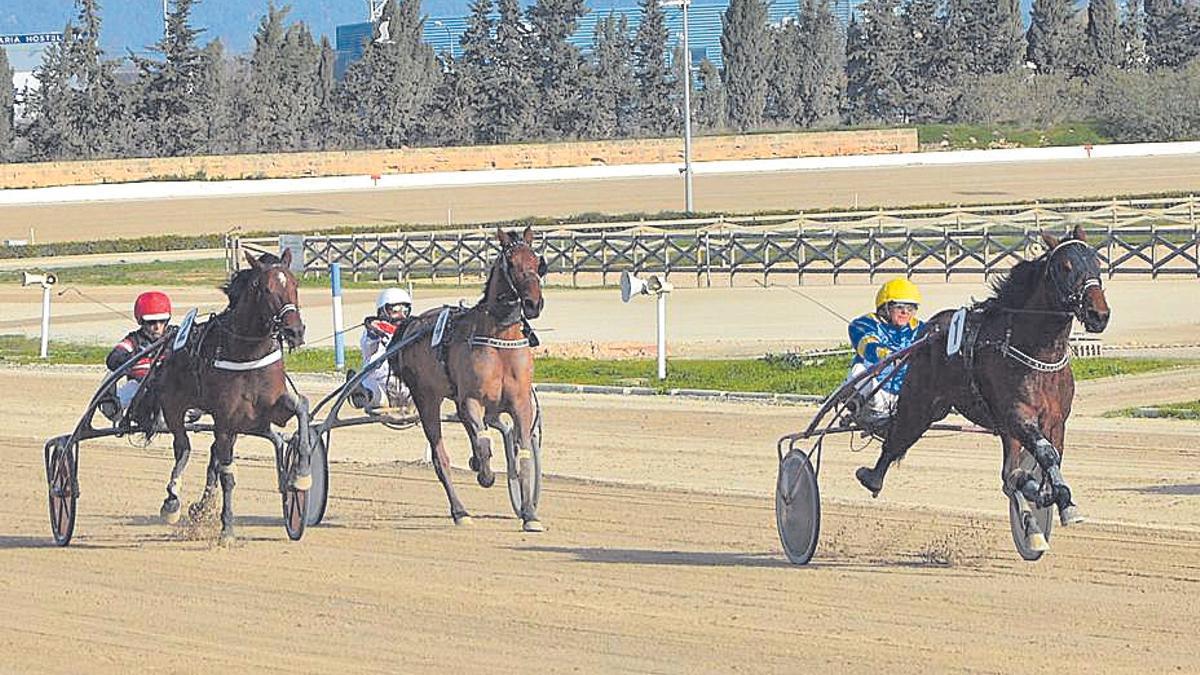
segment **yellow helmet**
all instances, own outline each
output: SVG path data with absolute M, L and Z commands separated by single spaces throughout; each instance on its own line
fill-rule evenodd
M 903 277 L 890 280 L 882 285 L 876 295 L 875 304 L 877 309 L 890 302 L 897 302 L 910 303 L 919 305 L 923 299 L 917 285 Z

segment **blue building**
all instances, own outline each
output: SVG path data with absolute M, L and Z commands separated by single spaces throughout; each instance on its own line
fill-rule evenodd
M 466 30 L 470 9 L 467 0 L 434 0 L 424 4 L 423 9 L 427 15 L 423 26 L 423 38 L 435 51 L 458 57 L 461 37 Z M 728 6 L 728 0 L 693 0 L 689 10 L 689 41 L 692 66 L 696 65 L 706 58 L 720 68 L 723 64 L 720 42 L 723 16 Z M 589 13 L 580 19 L 578 28 L 571 42 L 586 52 L 591 49 L 597 24 L 611 14 L 626 17 L 632 35 L 640 22 L 641 11 L 637 0 L 588 0 Z M 336 27 L 337 75 L 341 76 L 349 65 L 362 56 L 364 45 L 373 35 L 373 25 L 368 22 Z M 682 9 L 678 7 L 664 7 L 668 35 L 668 46 L 672 53 L 682 40 Z M 798 15 L 800 0 L 777 0 L 768 4 L 768 20 L 774 25 Z M 833 13 L 845 24 L 853 10 L 862 0 L 832 0 Z M 529 0 L 522 0 L 523 7 L 533 3 Z

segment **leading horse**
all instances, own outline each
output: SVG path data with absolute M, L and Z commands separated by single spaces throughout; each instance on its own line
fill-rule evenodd
M 965 336 L 959 350 L 946 350 L 953 310 L 933 315 L 923 332 L 930 339 L 907 360 L 909 366 L 895 414 L 875 466 L 858 468 L 857 478 L 874 496 L 879 493 L 890 464 L 900 459 L 933 423 L 944 418 L 953 408 L 973 422 L 1000 435 L 1003 447 L 1002 485 L 1006 493 L 1040 501 L 1038 482 L 1020 463 L 1022 447 L 1029 452 L 1050 482 L 1050 496 L 1064 526 L 1083 521 L 1061 469 L 1066 424 L 1074 394 L 1074 377 L 1069 365 L 1069 335 L 1073 319 L 1078 319 L 1089 333 L 1103 332 L 1111 315 L 1102 286 L 1097 253 L 1086 241 L 1085 232 L 1078 226 L 1071 235 L 1061 240 L 1043 233 L 1046 252 L 1035 260 L 1018 262 L 1007 276 L 993 284 L 993 296 L 971 308 L 965 315 Z M 1033 523 L 1026 521 L 1028 540 L 1034 550 L 1047 550 L 1049 545 Z
M 268 253 L 256 259 L 247 253 L 248 268 L 236 272 L 222 289 L 228 298 L 228 307 L 204 324 L 197 325 L 185 345 L 169 354 L 147 385 L 151 398 L 149 409 L 161 410 L 165 424 L 172 434 L 175 460 L 160 513 L 168 523 L 178 522 L 181 510 L 181 478 L 192 450 L 184 422 L 188 409 L 198 409 L 212 414 L 214 439 L 211 447 L 202 506 L 210 503 L 219 481 L 222 490 L 221 543 L 234 541 L 232 499 L 235 482 L 233 449 L 238 433 L 267 433 L 272 423 L 282 426 L 298 415 L 301 434 L 308 429 L 307 404 L 302 397 L 288 390 L 282 355 L 282 342 L 293 348 L 303 345 L 305 328 L 300 315 L 296 280 L 290 271 L 291 251 L 285 251 L 281 258 Z M 289 488 L 306 491 L 312 483 L 307 443 L 303 443 L 294 475 L 289 477 Z M 154 425 L 142 420 L 141 427 L 152 430 Z
M 502 427 L 499 416 L 506 413 L 513 419 L 517 462 L 523 488 L 529 486 L 530 453 L 536 410 L 532 389 L 533 361 L 524 320 L 538 318 L 544 306 L 541 283 L 547 264 L 534 250 L 532 229 L 527 227 L 521 235 L 497 229 L 500 250 L 488 275 L 483 298 L 470 310 L 434 309 L 414 318 L 405 329 L 405 338 L 419 333 L 434 333 L 434 339 L 417 338 L 399 352 L 399 363 L 392 362 L 392 372 L 399 372 L 409 388 L 432 452 L 435 470 L 449 500 L 451 515 L 457 525 L 469 523 L 470 515 L 458 497 L 449 474 L 450 462 L 443 443 L 440 410 L 443 399 L 451 399 L 473 446 L 470 464 L 481 486 L 490 487 L 496 478 L 489 464 L 492 453 L 490 439 L 484 435 L 485 426 Z M 525 531 L 542 531 L 530 489 L 522 489 L 521 517 Z M 435 327 L 443 313 L 441 335 Z

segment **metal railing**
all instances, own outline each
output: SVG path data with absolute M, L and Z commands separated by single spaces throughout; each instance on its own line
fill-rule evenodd
M 1051 204 L 1017 204 L 963 208 L 890 210 L 550 226 L 537 230 L 537 244 L 549 264 L 550 274 L 574 285 L 606 284 L 623 270 L 695 276 L 697 285 L 710 285 L 751 275 L 768 283 L 773 279 L 802 283 L 813 274 L 836 282 L 847 276 L 872 280 L 878 275 L 943 276 L 1000 274 L 1041 249 L 1041 231 L 1058 234 L 1079 225 L 1100 253 L 1102 267 L 1109 277 L 1119 274 L 1200 276 L 1200 248 L 1195 197 L 1180 198 Z M 380 280 L 422 278 L 465 280 L 485 274 L 498 250 L 493 229 L 305 236 L 302 245 L 304 273 L 327 274 L 331 263 L 340 263 L 344 274 Z M 278 251 L 278 238 L 229 238 L 227 260 L 231 270 L 241 263 L 241 251 Z

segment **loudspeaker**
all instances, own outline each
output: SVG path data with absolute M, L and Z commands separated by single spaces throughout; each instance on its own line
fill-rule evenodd
M 57 280 L 56 275 L 52 273 L 42 274 L 22 272 L 22 286 L 40 285 L 49 286 L 56 284 Z
M 621 293 L 622 301 L 627 303 L 635 295 L 644 294 L 648 294 L 647 283 L 627 270 L 622 272 L 620 282 Z

